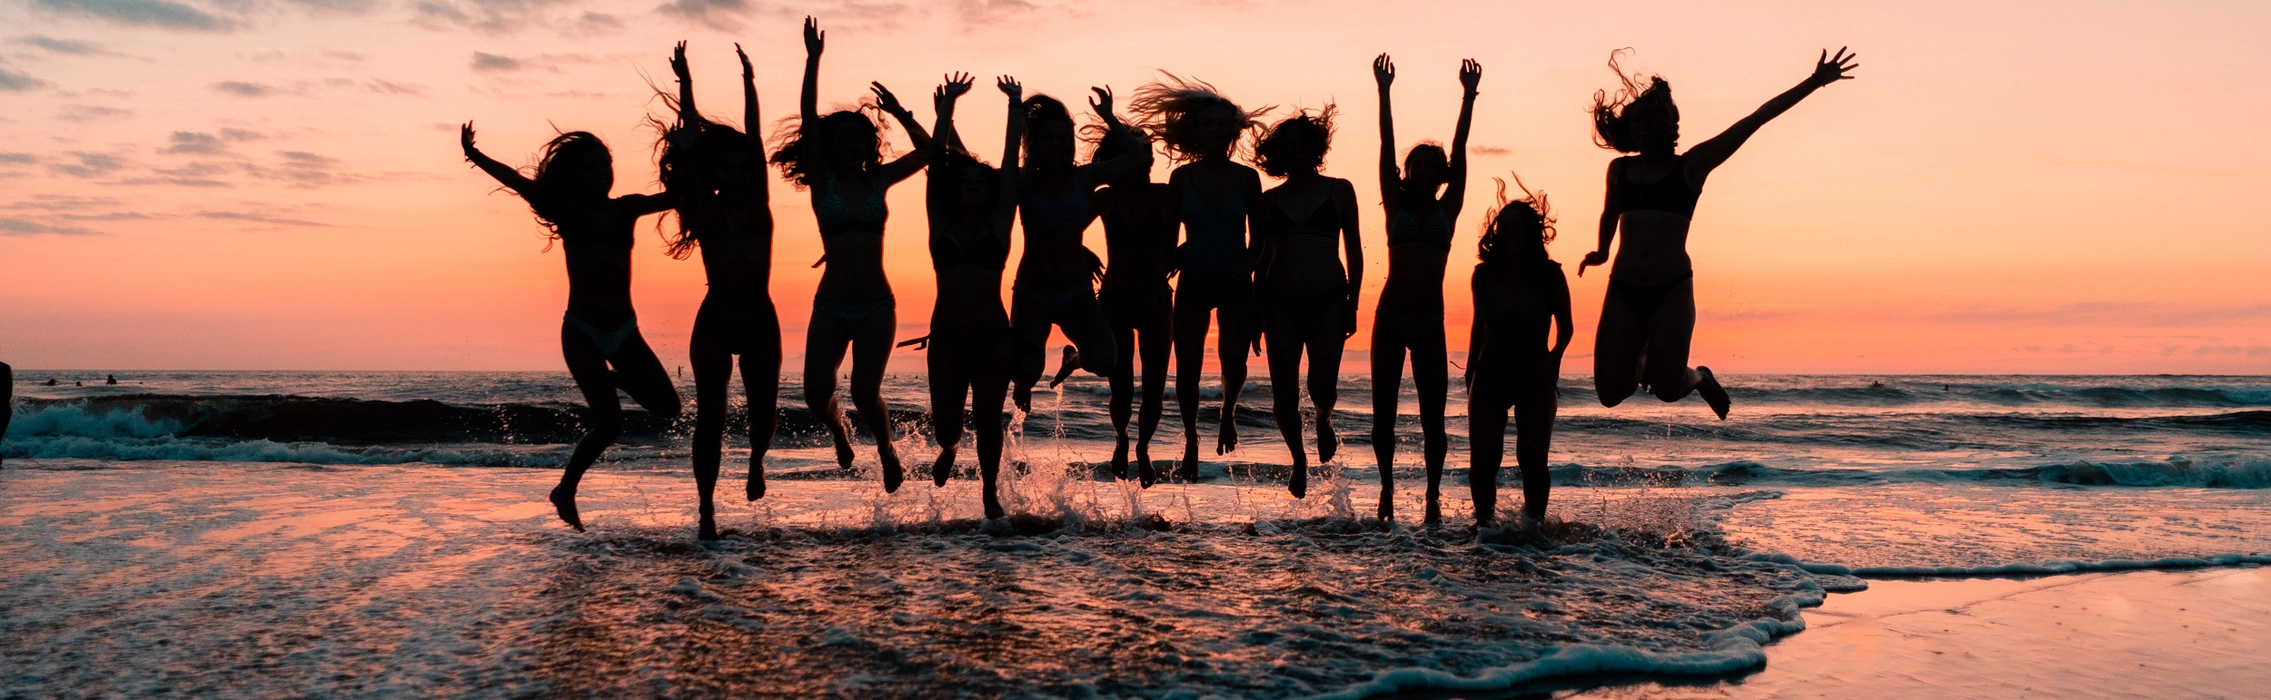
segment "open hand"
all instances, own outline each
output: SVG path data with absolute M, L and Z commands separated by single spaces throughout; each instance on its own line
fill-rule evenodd
M 677 79 L 682 82 L 690 80 L 690 71 L 686 56 L 686 41 L 678 41 L 674 49 L 670 61 L 670 65 Z
M 1395 70 L 1391 60 L 1388 54 L 1384 53 L 1378 56 L 1373 63 L 1373 71 L 1376 82 L 1380 87 L 1385 88 L 1391 84 L 1394 78 Z
M 479 152 L 475 144 L 475 133 L 472 121 L 468 121 L 461 126 L 461 147 L 466 157 L 470 160 Z
M 1583 277 L 1586 267 L 1602 265 L 1609 263 L 1609 257 L 1607 251 L 1596 250 L 1586 254 L 1580 263 L 1578 271 L 1579 276 Z
M 1022 87 L 1020 82 L 1012 76 L 1003 75 L 997 77 L 997 88 L 1006 95 L 1012 101 L 1022 101 Z
M 736 41 L 735 45 L 736 53 L 741 65 L 742 71 L 742 75 L 746 81 L 753 78 L 753 71 L 751 64 L 747 55 L 740 45 Z
M 871 82 L 871 91 L 876 97 L 878 106 L 887 112 L 894 115 L 902 114 L 906 111 L 892 93 L 879 82 Z
M 944 75 L 944 81 L 938 89 L 938 94 L 951 100 L 969 92 L 974 82 L 969 74 L 962 72 L 956 72 Z
M 1113 116 L 1113 104 L 1114 94 L 1109 86 L 1091 88 L 1095 96 L 1089 99 L 1089 104 L 1096 113 L 1108 119 Z
M 1854 62 L 1857 58 L 1857 54 L 1847 54 L 1847 47 L 1841 47 L 1834 57 L 1824 50 L 1810 79 L 1812 83 L 1818 87 L 1827 85 L 1842 80 L 1853 79 L 1855 76 L 1845 74 L 1857 68 L 1858 64 Z
M 817 57 L 821 55 L 824 48 L 825 32 L 819 29 L 814 18 L 807 15 L 803 29 L 803 37 L 808 56 Z
M 1459 74 L 1459 80 L 1467 95 L 1471 96 L 1476 94 L 1481 76 L 1481 69 L 1479 63 L 1472 59 L 1464 59 Z

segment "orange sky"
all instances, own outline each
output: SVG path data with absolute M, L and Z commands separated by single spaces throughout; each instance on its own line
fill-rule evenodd
M 1128 91 L 1161 67 L 1211 80 L 1247 106 L 1339 104 L 1344 112 L 1327 174 L 1348 178 L 1372 202 L 1377 110 L 1367 62 L 1381 50 L 1396 56 L 1399 138 L 1449 140 L 1458 98 L 1457 59 L 1483 62 L 1472 182 L 1447 285 L 1453 348 L 1464 345 L 1471 247 L 1496 174 L 1512 170 L 1551 194 L 1564 223 L 1554 254 L 1570 266 L 1591 246 L 1609 152 L 1591 146 L 1584 109 L 1612 49 L 1635 46 L 1638 66 L 1673 81 L 1688 144 L 1707 137 L 1806 75 L 1817 49 L 1850 44 L 1862 53 L 1860 78 L 1822 91 L 1768 127 L 1712 178 L 1691 235 L 1701 310 L 1695 360 L 1731 372 L 2271 372 L 2271 230 L 2253 205 L 2271 183 L 2271 139 L 2256 126 L 2271 105 L 2271 58 L 2258 50 L 2271 16 L 2262 4 L 1903 3 L 1870 9 L 1811 3 L 1575 3 L 1121 2 L 764 3 L 751 0 L 680 0 L 664 6 L 549 0 L 269 0 L 5 0 L 0 35 L 0 359 L 25 368 L 555 369 L 566 276 L 524 207 L 459 159 L 454 124 L 476 119 L 489 154 L 519 164 L 557 127 L 598 132 L 617 150 L 618 193 L 652 190 L 649 75 L 667 86 L 669 43 L 689 39 L 703 105 L 716 116 L 739 116 L 731 40 L 750 48 L 770 119 L 792 113 L 801 58 L 796 18 L 810 11 L 830 30 L 822 104 L 854 100 L 867 80 L 885 81 L 929 122 L 927 92 L 945 70 L 1018 75 L 1029 88 L 1074 100 L 1094 83 Z M 641 227 L 634 292 L 645 331 L 669 365 L 679 364 L 702 287 L 698 262 L 668 260 L 652 227 Z M 773 288 L 795 363 L 819 252 L 804 194 L 775 181 L 779 263 Z M 905 338 L 921 334 L 932 294 L 917 180 L 895 191 L 889 245 Z M 1606 275 L 1573 279 L 1579 330 L 1569 369 L 1583 372 Z M 999 100 L 968 99 L 960 116 L 974 151 L 998 152 Z M 1365 207 L 1366 310 L 1386 268 L 1379 208 Z

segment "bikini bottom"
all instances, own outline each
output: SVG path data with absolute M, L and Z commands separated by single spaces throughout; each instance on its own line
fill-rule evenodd
M 628 316 L 616 327 L 610 330 L 603 330 L 571 313 L 566 313 L 563 318 L 566 325 L 584 334 L 601 352 L 604 359 L 613 361 L 631 339 L 638 337 L 635 314 Z

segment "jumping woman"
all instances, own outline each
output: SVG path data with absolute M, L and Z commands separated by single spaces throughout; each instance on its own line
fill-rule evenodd
M 995 493 L 1004 435 L 1002 417 L 1011 371 L 1010 322 L 999 295 L 1017 203 L 1019 144 L 1025 111 L 1019 82 L 1004 75 L 996 85 L 1009 99 L 1003 166 L 998 170 L 973 158 L 964 150 L 953 120 L 955 101 L 972 87 L 967 75 L 954 75 L 934 95 L 937 114 L 926 196 L 930 227 L 929 245 L 937 280 L 937 294 L 926 347 L 932 405 L 931 416 L 940 451 L 931 471 L 935 486 L 946 486 L 963 432 L 964 396 L 972 397 L 970 420 L 975 423 L 985 516 L 992 520 L 1006 515 Z
M 883 162 L 882 126 L 862 109 L 818 114 L 816 91 L 825 35 L 808 16 L 803 29 L 807 55 L 800 98 L 800 121 L 781 140 L 771 159 L 800 189 L 807 189 L 823 243 L 826 268 L 817 287 L 807 335 L 804 371 L 806 402 L 833 440 L 839 465 L 848 469 L 854 461 L 848 426 L 835 396 L 838 371 L 848 348 L 852 356 L 851 398 L 875 437 L 885 492 L 895 492 L 905 476 L 892 443 L 892 424 L 879 390 L 896 329 L 895 300 L 882 265 L 887 189 L 923 168 L 930 153 L 930 135 L 881 83 L 871 83 L 875 109 L 890 115 L 906 129 L 915 150 L 888 163 Z
M 1334 107 L 1328 106 L 1313 116 L 1305 111 L 1276 124 L 1258 142 L 1253 163 L 1265 173 L 1286 182 L 1261 194 L 1263 255 L 1255 284 L 1266 331 L 1274 415 L 1294 460 L 1288 491 L 1298 499 L 1306 496 L 1307 460 L 1302 443 L 1299 404 L 1301 361 L 1306 348 L 1309 362 L 1307 381 L 1315 411 L 1319 461 L 1331 462 L 1339 444 L 1330 420 L 1337 398 L 1337 377 L 1345 340 L 1356 332 L 1357 292 L 1361 285 L 1363 262 L 1354 188 L 1348 180 L 1324 176 L 1319 172 L 1332 138 Z
M 546 143 L 532 175 L 526 175 L 479 152 L 471 121 L 461 129 L 461 148 L 469 161 L 523 198 L 563 248 L 569 280 L 569 294 L 560 334 L 563 357 L 589 408 L 584 421 L 586 433 L 574 449 L 561 480 L 549 497 L 560 519 L 580 532 L 583 528 L 574 498 L 582 476 L 621 432 L 623 417 L 617 389 L 627 393 L 645 410 L 670 420 L 680 415 L 680 400 L 668 374 L 638 331 L 630 294 L 632 233 L 639 217 L 670 209 L 674 203 L 670 195 L 610 195 L 614 180 L 611 152 L 596 135 L 581 131 L 562 133 Z
M 1395 69 L 1388 55 L 1382 53 L 1373 64 L 1379 92 L 1381 141 L 1379 176 L 1388 225 L 1389 270 L 1377 304 L 1371 344 L 1374 421 L 1371 440 L 1380 472 L 1379 519 L 1393 520 L 1393 471 L 1401 380 L 1407 350 L 1410 354 L 1422 428 L 1426 481 L 1424 523 L 1440 523 L 1439 489 L 1448 443 L 1444 422 L 1448 374 L 1442 286 L 1457 219 L 1462 207 L 1467 176 L 1466 150 L 1481 71 L 1475 60 L 1463 61 L 1458 79 L 1464 88 L 1461 109 L 1449 155 L 1435 143 L 1421 142 L 1406 153 L 1401 173 L 1397 168 L 1390 91 Z
M 1524 491 L 1523 524 L 1532 529 L 1542 524 L 1551 483 L 1547 460 L 1557 407 L 1557 387 L 1560 362 L 1574 333 L 1567 278 L 1544 246 L 1554 238 L 1553 219 L 1544 195 L 1525 192 L 1525 199 L 1507 201 L 1504 181 L 1500 181 L 1498 208 L 1490 213 L 1478 248 L 1480 261 L 1472 276 L 1474 310 L 1467 371 L 1471 454 L 1470 484 L 1477 526 L 1489 526 L 1495 521 L 1498 473 L 1504 457 L 1504 436 L 1509 409 L 1516 415 L 1516 456 Z M 1556 328 L 1550 349 L 1543 342 L 1550 326 Z
M 1207 83 L 1170 76 L 1140 87 L 1130 106 L 1148 132 L 1159 135 L 1177 166 L 1170 176 L 1168 197 L 1174 204 L 1169 229 L 1182 228 L 1185 240 L 1178 248 L 1178 276 L 1172 318 L 1179 409 L 1184 428 L 1185 450 L 1176 475 L 1187 483 L 1198 478 L 1199 434 L 1197 423 L 1204 345 L 1211 311 L 1215 316 L 1223 395 L 1216 455 L 1226 454 L 1237 447 L 1236 406 L 1246 375 L 1246 353 L 1254 337 L 1252 273 L 1255 263 L 1249 239 L 1261 210 L 1257 205 L 1261 192 L 1259 173 L 1233 159 L 1249 131 L 1258 128 L 1258 120 L 1269 108 L 1246 112 Z
M 1137 168 L 1149 168 L 1150 159 L 1130 157 L 1075 165 L 1076 126 L 1064 104 L 1044 94 L 1025 99 L 1023 180 L 1019 188 L 1019 213 L 1025 241 L 1013 288 L 1011 319 L 1016 349 L 1012 397 L 1021 410 L 1030 411 L 1030 392 L 1044 370 L 1047 338 L 1053 327 L 1062 329 L 1069 341 L 1051 387 L 1060 383 L 1076 368 L 1107 376 L 1117 360 L 1109 329 L 1095 297 L 1093 280 L 1101 272 L 1102 262 L 1083 244 L 1084 233 L 1097 214 L 1090 199 L 1099 186 Z M 1111 93 L 1098 87 L 1092 106 L 1113 131 L 1121 128 L 1112 112 Z
M 1139 435 L 1134 448 L 1138 482 L 1147 489 L 1159 479 L 1147 450 L 1162 418 L 1170 349 L 1174 292 L 1169 282 L 1175 266 L 1176 230 L 1171 226 L 1175 213 L 1169 185 L 1151 181 L 1152 139 L 1144 130 L 1131 128 L 1115 130 L 1090 126 L 1102 131 L 1093 160 L 1106 161 L 1129 155 L 1141 159 L 1143 166 L 1129 169 L 1097 192 L 1093 201 L 1104 225 L 1109 263 L 1097 295 L 1112 335 L 1117 360 L 1110 375 L 1109 413 L 1117 438 L 1111 466 L 1116 478 L 1128 478 L 1129 439 L 1128 426 L 1133 408 L 1137 362 L 1140 357 L 1143 380 Z
M 729 385 L 738 354 L 746 398 L 750 459 L 745 495 L 751 502 L 764 496 L 763 460 L 775 431 L 781 349 L 778 317 L 768 293 L 773 234 L 762 140 L 754 130 L 759 118 L 759 103 L 747 55 L 736 45 L 742 67 L 745 132 L 703 118 L 696 108 L 683 41 L 671 59 L 679 83 L 678 122 L 665 136 L 660 173 L 665 188 L 677 198 L 678 234 L 667 252 L 679 260 L 700 249 L 708 290 L 695 319 L 689 351 L 696 381 L 696 422 L 692 457 L 700 498 L 700 538 L 716 539 L 713 493 L 719 474 Z
M 1697 392 L 1722 420 L 1729 412 L 1730 397 L 1707 367 L 1687 367 L 1696 314 L 1692 263 L 1684 245 L 1705 179 L 1763 125 L 1821 87 L 1849 78 L 1856 57 L 1842 49 L 1833 57 L 1825 50 L 1811 75 L 1715 137 L 1677 154 L 1679 118 L 1668 81 L 1653 76 L 1645 87 L 1618 64 L 1623 52 L 1613 53 L 1609 64 L 1623 85 L 1613 98 L 1606 91 L 1595 92 L 1593 111 L 1597 145 L 1631 155 L 1611 161 L 1597 249 L 1584 256 L 1578 271 L 1610 262 L 1611 243 L 1621 229 L 1624 239 L 1616 254 L 1596 336 L 1594 382 L 1603 405 L 1616 406 L 1640 388 L 1668 403 Z

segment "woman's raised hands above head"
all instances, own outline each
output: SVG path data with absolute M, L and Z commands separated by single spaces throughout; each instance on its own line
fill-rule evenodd
M 1387 53 L 1383 53 L 1376 57 L 1373 63 L 1373 72 L 1377 84 L 1384 89 L 1388 87 L 1394 79 L 1395 71 L 1392 61 Z
M 677 79 L 682 82 L 690 80 L 690 70 L 686 56 L 686 42 L 682 40 L 676 43 L 669 63 Z
M 468 160 L 473 160 L 479 151 L 475 144 L 475 132 L 472 120 L 461 125 L 461 149 Z
M 879 82 L 871 82 L 870 88 L 877 100 L 877 105 L 887 113 L 897 116 L 907 112 L 904 108 L 890 91 Z
M 754 78 L 754 76 L 750 61 L 746 53 L 740 45 L 736 41 L 735 45 L 736 53 L 742 69 L 742 76 L 746 81 Z
M 1095 96 L 1089 99 L 1089 103 L 1093 111 L 1107 120 L 1113 119 L 1113 111 L 1114 93 L 1108 86 L 1090 88 Z
M 997 88 L 1012 101 L 1022 101 L 1022 84 L 1012 76 L 1002 75 L 997 77 Z
M 972 77 L 964 72 L 947 73 L 943 78 L 943 82 L 934 93 L 934 102 L 942 106 L 951 104 L 956 99 L 970 91 L 974 82 Z
M 819 29 L 816 20 L 810 16 L 806 16 L 803 28 L 803 40 L 809 56 L 817 57 L 822 54 L 824 48 L 825 32 Z
M 1464 59 L 1459 74 L 1459 80 L 1467 96 L 1472 96 L 1476 94 L 1481 78 L 1481 68 L 1478 62 L 1472 59 Z
M 1858 67 L 1856 54 L 1847 54 L 1847 47 L 1841 47 L 1834 57 L 1827 50 L 1823 50 L 1810 80 L 1817 86 L 1824 86 L 1842 80 L 1852 79 L 1856 76 L 1845 75 Z

